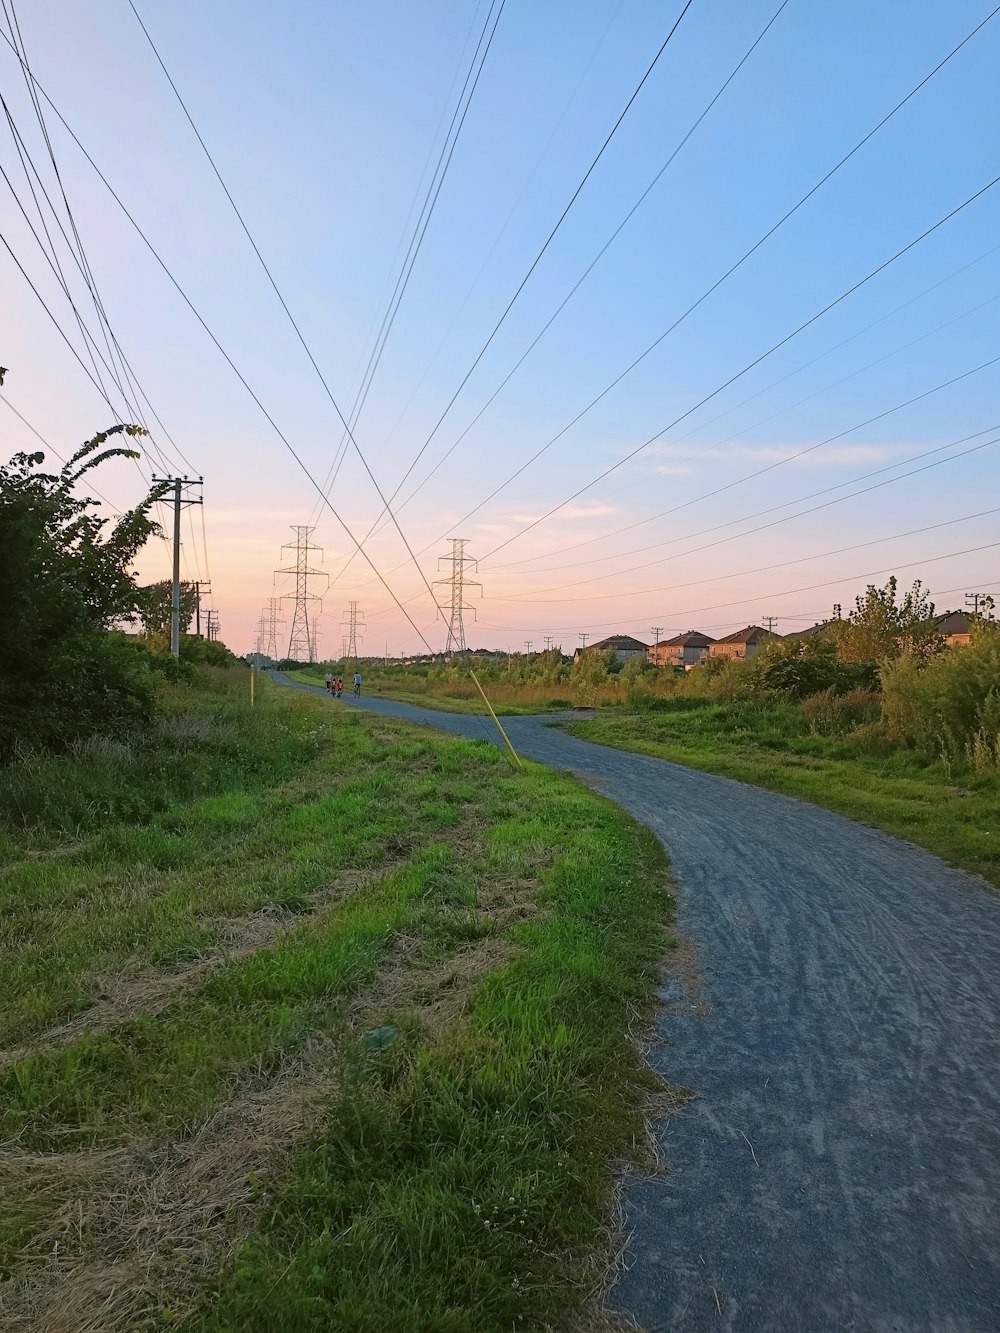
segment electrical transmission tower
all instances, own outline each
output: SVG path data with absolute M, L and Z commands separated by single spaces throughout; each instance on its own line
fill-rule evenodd
M 439 557 L 439 568 L 442 560 L 449 561 L 451 568 L 449 576 L 435 581 L 435 586 L 447 587 L 450 594 L 449 600 L 442 608 L 450 613 L 445 651 L 450 657 L 455 651 L 464 652 L 466 648 L 463 612 L 471 611 L 475 620 L 475 608 L 465 601 L 465 590 L 471 588 L 482 590 L 482 583 L 466 578 L 466 570 L 470 568 L 477 572 L 477 561 L 465 554 L 466 539 L 452 538 L 450 542 L 452 549 L 450 556 Z
M 311 557 L 317 552 L 322 559 L 322 549 L 310 543 L 309 537 L 314 527 L 293 525 L 296 541 L 284 545 L 281 552 L 294 551 L 294 564 L 275 570 L 276 574 L 295 575 L 295 592 L 283 595 L 277 600 L 294 602 L 287 657 L 292 660 L 314 662 L 316 653 L 316 620 L 322 609 L 322 597 L 310 591 L 310 580 L 329 579 L 321 569 L 310 564 Z
M 553 639 L 553 635 L 544 635 L 545 651 L 547 652 L 551 650 Z
M 341 622 L 341 627 L 347 626 L 347 634 L 344 639 L 344 659 L 356 660 L 358 655 L 358 629 L 363 631 L 367 628 L 364 622 L 364 613 L 358 611 L 358 602 L 351 600 L 343 614 L 344 618 Z M 363 643 L 363 633 L 360 639 Z
M 280 598 L 272 597 L 269 601 L 268 606 L 263 615 L 264 627 L 263 646 L 261 650 L 274 661 L 278 660 L 279 656 L 277 644 L 278 629 L 285 624 L 280 614 L 281 608 Z

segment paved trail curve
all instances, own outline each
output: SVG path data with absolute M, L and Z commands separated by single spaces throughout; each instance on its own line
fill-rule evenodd
M 1000 1328 L 1000 892 L 911 845 L 796 800 L 658 760 L 592 745 L 526 717 L 503 719 L 515 747 L 533 759 L 583 775 L 656 833 L 670 857 L 679 888 L 678 927 L 693 942 L 704 982 L 697 1000 L 679 988 L 666 990 L 651 1061 L 668 1082 L 696 1088 L 698 1097 L 657 1128 L 668 1174 L 629 1181 L 624 1198 L 631 1264 L 613 1290 L 612 1305 L 631 1312 L 650 1333 L 675 1330 L 913 1333 L 993 1333 Z M 364 697 L 360 707 L 483 740 L 478 719 Z

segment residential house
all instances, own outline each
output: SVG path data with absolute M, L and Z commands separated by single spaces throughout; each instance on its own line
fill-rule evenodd
M 762 646 L 770 640 L 783 637 L 758 626 L 749 626 L 710 644 L 708 652 L 709 658 L 724 657 L 736 659 L 751 659 L 757 654 Z
M 648 658 L 652 665 L 687 669 L 703 661 L 707 658 L 710 647 L 715 641 L 705 634 L 695 631 L 690 631 L 670 639 L 659 641 L 648 648 Z
M 609 650 L 613 651 L 617 661 L 624 662 L 637 657 L 645 658 L 648 650 L 648 645 L 628 635 L 613 635 L 589 645 L 584 649 L 577 649 L 574 655 L 575 659 L 583 653 L 592 654 L 599 654 Z
M 793 631 L 781 636 L 786 639 L 800 642 L 813 638 L 831 638 L 831 628 L 843 622 L 833 618 L 815 624 L 805 629 Z
M 970 623 L 972 618 L 965 611 L 951 611 L 937 617 L 937 631 L 944 638 L 946 645 L 967 645 L 970 640 Z

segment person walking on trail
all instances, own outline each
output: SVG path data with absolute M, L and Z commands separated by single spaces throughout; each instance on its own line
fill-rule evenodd
M 325 686 L 327 691 L 332 693 L 334 685 L 333 677 L 328 673 L 325 678 Z
M 354 695 L 360 697 L 361 693 L 362 677 L 359 671 L 354 676 Z

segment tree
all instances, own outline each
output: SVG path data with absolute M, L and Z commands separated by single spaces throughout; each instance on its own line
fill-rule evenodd
M 754 665 L 760 683 L 765 689 L 791 694 L 798 698 L 803 698 L 835 686 L 838 678 L 837 645 L 817 634 L 804 639 L 775 639 L 768 642 L 755 660 Z
M 172 603 L 172 580 L 164 580 L 139 588 L 139 616 L 146 634 L 169 634 L 171 625 Z M 189 583 L 180 583 L 180 633 L 187 633 L 195 614 L 197 595 L 195 587 Z
M 48 746 L 60 745 L 96 729 L 150 715 L 153 689 L 145 654 L 122 635 L 110 633 L 115 624 L 135 618 L 139 610 L 139 590 L 130 567 L 139 550 L 158 528 L 148 513 L 165 488 L 155 486 L 139 505 L 112 521 L 98 515 L 99 502 L 74 492 L 85 474 L 113 457 L 138 458 L 136 451 L 121 447 L 102 448 L 112 435 L 145 435 L 140 427 L 118 425 L 86 442 L 58 473 L 42 471 L 43 453 L 17 454 L 0 471 L 0 615 L 6 631 L 0 638 L 0 758 L 10 754 L 16 741 Z
M 933 603 L 920 580 L 916 580 L 901 600 L 897 600 L 897 579 L 893 575 L 882 589 L 869 584 L 863 597 L 859 595 L 846 621 L 840 621 L 836 629 L 838 656 L 842 662 L 878 662 L 895 658 L 906 652 L 918 657 L 929 657 L 941 649 L 944 641 L 938 632 Z

